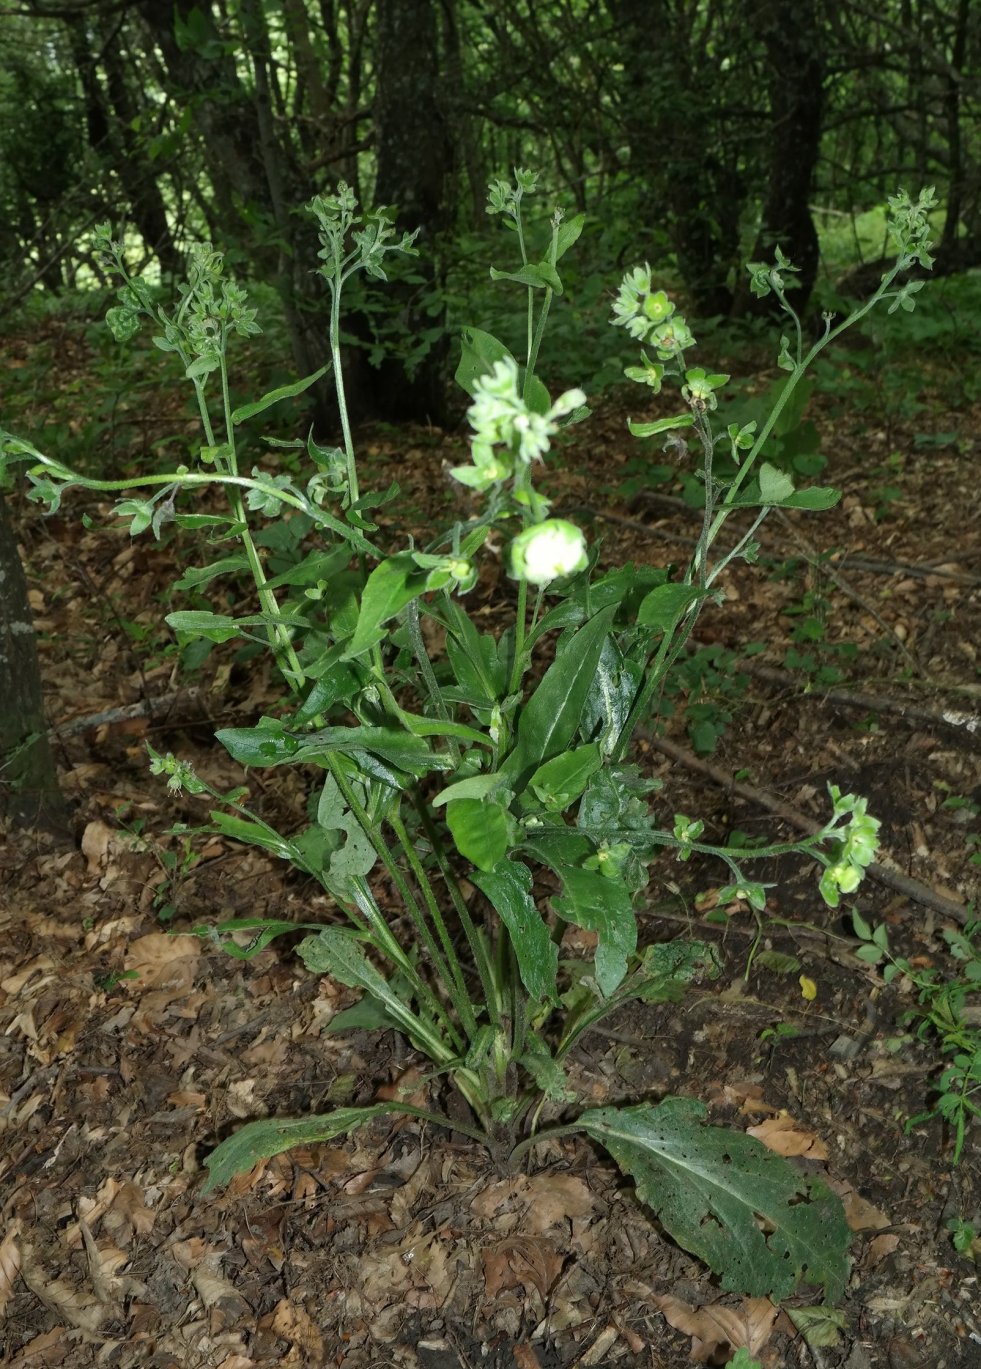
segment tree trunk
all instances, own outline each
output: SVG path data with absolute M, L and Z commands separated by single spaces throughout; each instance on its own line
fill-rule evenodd
M 67 830 L 67 808 L 60 793 L 43 711 L 41 681 L 33 623 L 27 596 L 27 585 L 4 498 L 0 494 L 0 694 L 4 702 L 0 714 L 0 817 L 20 829 L 38 828 L 63 833 Z
M 397 320 L 403 337 L 418 338 L 425 330 L 440 328 L 444 311 L 427 312 L 440 287 L 439 238 L 451 225 L 451 197 L 454 186 L 454 141 L 442 106 L 440 37 L 435 0 L 379 0 L 377 11 L 375 125 L 377 156 L 375 204 L 395 207 L 399 231 L 421 229 L 417 244 L 420 254 L 413 273 L 421 281 L 383 285 L 377 297 L 388 319 Z M 434 341 L 415 369 L 409 369 L 397 358 L 387 358 L 377 370 L 359 363 L 352 374 L 354 407 L 365 415 L 392 421 L 443 421 L 446 413 L 445 376 L 448 341 L 444 335 Z M 357 336 L 365 337 L 367 331 L 361 323 L 353 325 Z
M 824 99 L 823 31 L 816 0 L 762 0 L 756 21 L 765 43 L 770 81 L 771 132 L 768 188 L 752 259 L 771 263 L 777 245 L 800 271 L 791 278 L 797 285 L 789 300 L 799 315 L 805 309 L 819 270 L 819 240 L 808 203 L 820 148 Z M 745 279 L 738 282 L 736 312 L 742 315 L 771 315 L 778 307 L 773 296 L 761 300 L 752 295 Z

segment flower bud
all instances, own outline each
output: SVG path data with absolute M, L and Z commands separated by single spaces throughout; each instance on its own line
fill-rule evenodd
M 511 574 L 534 585 L 544 585 L 556 578 L 573 574 L 583 570 L 587 564 L 586 544 L 584 535 L 578 527 L 565 519 L 550 519 L 525 530 L 511 543 Z

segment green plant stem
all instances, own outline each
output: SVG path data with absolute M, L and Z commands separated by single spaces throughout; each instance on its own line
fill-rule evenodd
M 440 835 L 436 830 L 424 801 L 420 797 L 417 801 L 417 810 L 451 899 L 475 963 L 488 1009 L 495 1024 L 499 1021 L 493 968 L 485 940 L 474 923 L 457 878 L 447 858 Z
M 340 257 L 335 254 L 335 279 L 328 278 L 331 297 L 329 333 L 337 402 L 347 469 L 348 488 L 351 505 L 356 504 L 360 498 L 357 466 L 345 392 L 340 344 L 340 305 L 343 280 Z
M 518 584 L 518 590 L 515 625 L 514 653 L 508 687 L 508 694 L 513 695 L 518 691 L 524 671 L 522 660 L 525 649 L 525 641 L 527 610 L 528 590 L 527 582 L 522 578 Z
M 422 633 L 418 601 L 412 600 L 407 607 L 405 615 L 405 622 L 411 648 L 419 668 L 431 709 L 436 717 L 444 721 L 450 721 L 450 713 L 438 685 Z M 461 757 L 460 748 L 455 738 L 447 737 L 447 746 L 458 767 Z
M 443 951 L 441 955 L 426 924 L 422 923 L 418 928 L 432 957 L 439 976 L 447 986 L 467 1037 L 472 1040 L 477 1030 L 475 1012 L 467 991 L 460 963 L 427 874 L 416 852 L 410 836 L 399 814 L 396 810 L 388 816 L 388 822 L 397 839 L 422 895 Z
M 546 1129 L 519 1142 L 511 1151 L 509 1157 L 509 1162 L 513 1166 L 520 1157 L 538 1145 L 567 1136 L 581 1133 L 582 1127 L 574 1123 Z

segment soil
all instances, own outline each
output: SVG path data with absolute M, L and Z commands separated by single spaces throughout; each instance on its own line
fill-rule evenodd
M 335 1104 L 371 1102 L 407 1086 L 440 1107 L 440 1083 L 393 1033 L 330 1033 L 330 1018 L 355 996 L 305 973 L 288 937 L 242 963 L 191 930 L 238 915 L 329 922 L 331 901 L 280 862 L 213 837 L 195 840 L 190 858 L 173 822 L 201 823 L 202 805 L 149 775 L 145 745 L 182 755 L 214 783 L 231 789 L 242 775 L 212 738 L 216 725 L 249 722 L 276 705 L 275 681 L 219 648 L 187 685 L 162 622 L 170 586 L 194 548 L 109 529 L 108 504 L 81 493 L 49 519 L 15 502 L 63 787 L 73 806 L 74 842 L 10 832 L 0 853 L 0 1365 L 164 1369 L 264 1369 L 273 1366 L 565 1369 L 726 1363 L 743 1344 L 769 1369 L 958 1369 L 981 1365 L 981 1301 L 976 1260 L 955 1250 L 946 1223 L 959 1217 L 981 1229 L 981 1145 L 975 1128 L 954 1166 L 954 1135 L 937 1117 L 906 1125 L 929 1108 L 944 1058 L 899 1020 L 916 1000 L 902 975 L 890 983 L 859 957 L 851 923 L 820 902 L 814 868 L 790 860 L 761 872 L 773 886 L 765 920 L 739 904 L 711 914 L 724 873 L 707 861 L 657 865 L 639 918 L 644 942 L 694 935 L 717 944 L 724 970 L 677 1005 L 632 1005 L 585 1037 L 570 1076 L 589 1105 L 691 1094 L 709 1105 L 711 1121 L 749 1128 L 840 1192 L 854 1235 L 851 1281 L 841 1307 L 818 1312 L 819 1330 L 800 1334 L 813 1289 L 783 1305 L 732 1296 L 663 1233 L 610 1160 L 580 1136 L 553 1141 L 518 1175 L 500 1175 L 476 1144 L 409 1119 L 378 1118 L 353 1136 L 288 1152 L 202 1198 L 203 1156 L 244 1119 L 328 1112 Z M 977 817 L 981 793 L 981 504 L 974 466 L 981 414 L 935 409 L 930 431 L 958 431 L 959 442 L 923 450 L 908 423 L 871 431 L 817 403 L 831 481 L 845 491 L 833 513 L 772 518 L 763 532 L 765 562 L 727 575 L 725 604 L 702 616 L 699 644 L 728 650 L 713 699 L 733 715 L 705 769 L 698 770 L 681 705 L 640 741 L 635 759 L 663 783 L 658 810 L 703 817 L 709 841 L 728 833 L 796 835 L 766 798 L 819 821 L 828 813 L 827 783 L 866 795 L 900 885 L 867 879 L 856 902 L 871 925 L 885 924 L 896 952 L 949 973 L 943 928 L 963 925 L 978 894 Z M 548 477 L 557 510 L 581 518 L 609 564 L 683 562 L 699 521 L 671 484 L 642 492 L 623 486 L 636 448 L 624 428 L 636 394 L 609 396 Z M 455 496 L 444 473 L 465 451 L 463 432 L 389 431 L 362 436 L 373 485 L 398 478 L 403 493 L 383 532 L 393 546 L 437 520 Z M 248 773 L 251 806 L 273 823 L 299 825 L 305 808 L 302 775 L 276 770 Z M 814 608 L 813 670 L 786 671 L 788 639 Z M 492 620 L 512 591 L 492 556 L 475 591 Z M 868 472 L 902 453 L 901 495 L 883 506 Z M 172 435 L 190 430 L 162 398 L 153 420 Z M 830 663 L 848 672 L 833 686 L 814 672 Z

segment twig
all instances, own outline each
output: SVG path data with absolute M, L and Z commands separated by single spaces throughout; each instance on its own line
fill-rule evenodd
M 821 825 L 766 790 L 737 781 L 724 771 L 665 738 L 649 737 L 651 747 L 692 771 L 711 779 L 715 784 L 780 817 L 809 836 L 820 830 Z M 876 862 L 868 867 L 866 873 L 880 883 L 924 906 L 963 925 L 968 920 L 968 909 L 900 871 L 892 863 Z
M 904 701 L 884 696 L 859 693 L 846 689 L 821 687 L 804 691 L 808 696 L 817 700 L 865 710 L 886 712 L 939 727 L 944 726 L 961 729 L 981 740 L 981 715 L 951 711 L 937 712 Z M 778 686 L 792 686 L 800 693 L 800 682 L 789 672 L 773 667 L 757 665 L 741 659 L 734 662 L 732 668 Z
M 65 738 L 81 734 L 99 726 L 120 723 L 156 713 L 169 712 L 179 703 L 195 698 L 198 692 L 194 687 L 153 698 L 144 698 L 129 705 L 125 705 L 77 718 L 49 729 L 47 734 L 50 739 Z

